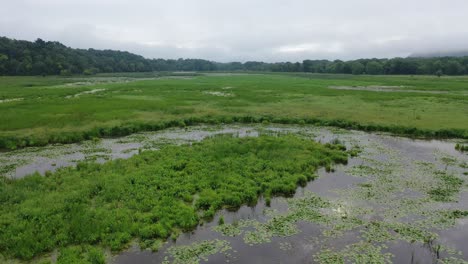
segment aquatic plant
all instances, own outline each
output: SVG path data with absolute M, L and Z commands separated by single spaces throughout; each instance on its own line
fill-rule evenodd
M 340 198 L 327 199 L 307 192 L 302 196 L 287 199 L 288 211 L 279 213 L 273 209 L 264 214 L 269 218 L 266 222 L 254 221 L 241 221 L 242 225 L 228 225 L 214 229 L 224 235 L 242 236 L 246 244 L 253 245 L 272 242 L 276 238 L 292 236 L 301 231 L 298 227 L 298 222 L 308 222 L 320 226 L 321 234 L 313 237 L 309 246 L 319 249 L 314 255 L 314 260 L 321 263 L 391 263 L 393 255 L 387 253 L 387 246 L 393 242 L 423 245 L 439 257 L 441 263 L 464 263 L 458 251 L 443 244 L 438 238 L 438 231 L 456 226 L 459 219 L 468 217 L 466 210 L 458 208 L 456 204 L 451 204 L 451 209 L 447 209 L 443 203 L 455 201 L 464 189 L 465 178 L 457 175 L 458 170 L 454 167 L 460 163 L 456 158 L 436 151 L 436 162 L 415 160 L 384 144 L 378 144 L 367 137 L 359 143 L 365 142 L 361 148 L 360 163 L 345 171 L 350 174 L 361 177 L 354 187 L 336 191 Z M 349 241 L 350 236 L 357 241 L 349 242 L 342 248 L 341 240 Z M 440 172 L 439 167 L 451 164 L 446 170 Z M 336 249 L 334 245 L 341 245 Z
M 199 263 L 199 258 L 206 261 L 208 256 L 218 253 L 225 253 L 231 249 L 229 242 L 222 240 L 209 240 L 200 242 L 191 245 L 185 246 L 172 247 L 167 250 L 172 258 L 171 264 L 177 264 Z M 162 263 L 169 263 L 168 258 Z
M 224 221 L 225 223 L 224 218 L 223 216 L 222 216 L 221 215 L 218 221 L 218 225 L 224 225 Z
M 437 174 L 439 180 L 439 184 L 438 184 L 428 192 L 431 198 L 436 201 L 443 202 L 453 201 L 455 199 L 455 195 L 459 193 L 460 189 L 462 186 L 464 181 L 458 177 L 454 175 L 439 171 Z
M 115 160 L 102 164 L 82 162 L 74 168 L 63 168 L 45 177 L 35 174 L 21 179 L 0 181 L 0 252 L 7 257 L 27 260 L 60 247 L 67 248 L 73 245 L 90 245 L 120 251 L 134 238 L 139 238 L 141 247 L 158 249 L 161 241 L 169 238 L 176 239 L 180 232 L 190 230 L 197 226 L 201 218 L 211 218 L 221 208 L 233 209 L 245 204 L 254 204 L 260 195 L 277 196 L 290 196 L 294 194 L 297 186 L 313 178 L 316 169 L 325 164 L 345 161 L 348 154 L 344 151 L 336 150 L 303 138 L 289 135 L 280 137 L 268 136 L 253 138 L 214 137 L 192 145 L 166 146 L 158 151 L 145 151 L 126 160 Z M 290 225 L 275 224 L 267 227 L 275 233 L 285 233 L 293 231 Z
M 468 151 L 468 145 L 464 145 L 464 144 L 457 143 L 455 146 L 455 149 L 462 152 L 467 151 Z

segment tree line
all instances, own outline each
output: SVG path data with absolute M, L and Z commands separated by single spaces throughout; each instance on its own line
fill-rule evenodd
M 221 63 L 200 59 L 147 59 L 138 55 L 122 51 L 86 49 L 73 49 L 55 41 L 45 41 L 38 39 L 34 42 L 10 39 L 5 37 L 0 37 L 0 75 L 62 75 L 83 74 L 90 75 L 98 73 L 127 72 L 172 71 L 261 71 L 284 72 L 303 72 L 320 73 L 390 75 L 407 74 L 414 75 L 418 74 L 425 75 L 463 75 L 468 74 L 468 56 L 462 57 L 406 58 L 378 59 L 362 59 L 347 61 L 336 60 L 332 61 L 326 60 L 305 60 L 301 62 L 288 62 L 270 63 L 253 61 Z

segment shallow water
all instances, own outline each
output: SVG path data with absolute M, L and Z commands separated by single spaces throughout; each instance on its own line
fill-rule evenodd
M 383 262 L 406 263 L 435 263 L 440 259 L 451 257 L 461 260 L 468 260 L 468 219 L 456 219 L 453 224 L 442 227 L 435 223 L 440 211 L 450 209 L 468 210 L 467 176 L 462 173 L 468 170 L 461 165 L 468 163 L 468 156 L 453 149 L 456 141 L 419 140 L 331 128 L 320 128 L 307 126 L 253 125 L 229 125 L 225 126 L 200 126 L 183 129 L 170 129 L 158 132 L 142 133 L 116 139 L 106 139 L 96 142 L 86 142 L 79 144 L 50 146 L 45 148 L 32 148 L 0 154 L 0 160 L 16 167 L 7 175 L 18 178 L 36 171 L 43 173 L 48 170 L 55 170 L 60 167 L 73 165 L 84 159 L 102 162 L 110 159 L 127 158 L 141 151 L 159 148 L 167 144 L 185 144 L 221 134 L 231 134 L 235 136 L 257 136 L 261 134 L 278 134 L 291 133 L 314 139 L 323 143 L 338 139 L 346 144 L 349 149 L 358 145 L 362 151 L 358 156 L 350 159 L 347 165 L 337 165 L 334 172 L 318 171 L 319 177 L 303 188 L 299 188 L 293 198 L 273 198 L 269 208 L 261 198 L 254 207 L 242 206 L 236 213 L 225 210 L 218 213 L 211 222 L 205 223 L 192 232 L 181 234 L 176 241 L 169 241 L 157 252 L 139 249 L 136 244 L 111 259 L 112 263 L 157 263 L 166 262 L 185 263 L 172 253 L 181 246 L 193 246 L 204 241 L 222 241 L 228 247 L 220 252 L 195 258 L 205 258 L 210 263 L 230 262 L 239 263 L 318 263 L 328 250 L 335 252 L 344 252 L 347 260 L 359 252 L 348 249 L 364 244 L 379 247 L 377 251 Z M 290 223 L 298 230 L 292 234 L 272 234 L 262 229 L 262 225 L 295 211 L 290 205 L 309 197 L 310 193 L 325 199 L 330 204 L 319 211 L 330 218 L 330 224 L 301 219 Z M 427 243 L 408 241 L 392 233 L 390 237 L 377 241 L 364 238 L 369 226 L 375 223 L 401 224 L 430 232 L 439 236 Z M 434 202 L 427 198 L 427 190 L 439 184 L 435 176 L 437 171 L 453 174 L 465 181 L 464 185 L 452 202 Z M 233 237 L 214 230 L 222 214 L 226 225 L 243 223 L 240 233 Z M 269 241 L 248 240 L 248 234 L 262 235 L 265 231 Z M 441 245 L 451 249 L 436 253 L 435 245 Z M 355 217 L 364 222 L 356 225 L 348 220 Z M 343 227 L 344 231 L 333 235 L 326 233 Z M 369 184 L 369 188 L 362 187 L 364 183 Z
M 75 166 L 78 162 L 86 160 L 94 160 L 100 163 L 110 160 L 122 158 L 128 158 L 136 154 L 140 151 L 157 149 L 168 144 L 182 144 L 196 141 L 200 141 L 208 137 L 223 134 L 234 134 L 238 136 L 258 136 L 258 132 L 252 127 L 211 127 L 200 126 L 184 129 L 168 129 L 163 131 L 157 132 L 140 133 L 120 138 L 104 139 L 97 141 L 87 141 L 78 144 L 56 145 L 51 145 L 44 147 L 33 147 L 7 152 L 0 152 L 0 175 L 12 178 L 21 178 L 33 173 L 37 172 L 43 175 L 48 171 L 52 172 L 62 167 Z
M 271 218 L 265 211 L 266 207 L 262 200 L 254 207 L 243 206 L 238 212 L 223 211 L 211 222 L 199 227 L 193 232 L 181 235 L 176 241 L 168 242 L 159 252 L 141 251 L 136 246 L 112 259 L 114 263 L 160 263 L 164 261 L 173 261 L 177 263 L 178 259 L 171 255 L 168 249 L 185 245 L 191 245 L 200 241 L 219 239 L 228 241 L 231 249 L 229 253 L 218 253 L 207 257 L 208 263 L 230 262 L 237 263 L 309 263 L 317 261 L 315 255 L 325 248 L 338 251 L 361 241 L 359 228 L 351 230 L 338 237 L 324 237 L 323 230 L 329 228 L 313 223 L 300 221 L 296 223 L 300 233 L 289 236 L 273 236 L 269 242 L 250 245 L 245 242 L 245 236 L 241 235 L 230 237 L 213 231 L 213 227 L 217 226 L 219 216 L 223 215 L 226 225 L 244 219 L 252 219 L 262 223 Z M 454 142 L 433 140 L 429 141 L 417 140 L 358 132 L 345 132 L 338 130 L 319 129 L 315 128 L 309 129 L 301 127 L 275 128 L 270 127 L 268 131 L 297 133 L 311 136 L 322 142 L 327 142 L 335 138 L 345 141 L 349 147 L 354 144 L 365 146 L 368 150 L 360 157 L 351 159 L 348 165 L 337 167 L 335 172 L 327 172 L 319 170 L 319 178 L 311 182 L 304 188 L 299 188 L 293 199 L 299 199 L 310 192 L 351 208 L 358 208 L 362 206 L 375 207 L 376 211 L 362 217 L 371 221 L 382 221 L 386 219 L 385 210 L 378 199 L 376 204 L 358 199 L 352 195 L 340 193 L 336 190 L 354 190 L 359 183 L 366 182 L 366 178 L 351 176 L 347 170 L 363 163 L 370 157 L 380 161 L 390 160 L 392 155 L 397 153 L 398 162 L 402 163 L 402 168 L 411 168 L 415 162 L 425 161 L 445 170 L 446 164 L 438 164 L 442 156 L 451 156 L 462 162 L 467 160 L 466 156 L 454 150 Z M 428 263 L 437 262 L 437 258 L 444 258 L 452 255 L 445 253 L 436 254 L 431 246 L 423 243 L 412 243 L 399 239 L 382 243 L 387 247 L 382 249 L 382 253 L 392 253 L 387 260 L 397 263 Z M 447 229 L 436 231 L 441 237 L 430 243 L 438 243 L 446 245 L 460 251 L 462 255 L 455 255 L 460 259 L 468 259 L 468 253 L 466 220 L 459 220 L 455 226 Z M 274 198 L 269 209 L 278 210 L 278 215 L 289 210 L 285 198 Z M 448 203 L 449 207 L 458 208 L 467 208 L 468 202 L 465 188 L 459 198 L 458 203 Z M 446 168 L 461 175 L 462 169 L 454 165 Z M 413 190 L 404 195 L 409 196 L 418 192 Z M 393 210 L 394 204 L 389 203 L 389 210 Z M 433 208 L 438 206 L 432 203 Z

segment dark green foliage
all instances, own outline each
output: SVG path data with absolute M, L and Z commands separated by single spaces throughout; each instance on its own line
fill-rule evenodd
M 369 74 L 374 75 L 383 74 L 384 72 L 383 64 L 377 61 L 371 61 L 367 63 L 366 68 L 366 73 Z
M 455 146 L 455 149 L 462 152 L 467 151 L 468 151 L 468 145 L 464 145 L 464 144 L 457 143 Z
M 59 251 L 59 255 L 57 260 L 57 264 L 106 264 L 106 259 L 102 251 L 95 247 L 83 245 L 84 246 L 74 246 L 63 248 Z
M 351 70 L 352 74 L 356 75 L 363 74 L 365 71 L 365 66 L 360 62 L 356 61 L 351 64 Z
M 468 217 L 468 211 L 464 210 L 452 210 L 454 211 L 449 211 L 447 214 L 449 218 L 456 219 L 458 219 Z
M 329 148 L 334 149 L 345 151 L 346 151 L 346 147 L 343 142 L 342 143 L 339 139 L 335 138 L 329 143 L 325 144 L 325 146 Z
M 352 146 L 354 147 L 350 150 L 348 152 L 351 157 L 354 157 L 359 156 L 357 155 L 363 151 L 358 147 L 360 146 Z
M 467 57 L 417 58 L 371 59 L 362 59 L 351 61 L 305 60 L 301 63 L 295 62 L 270 63 L 251 61 L 243 63 L 237 62 L 221 63 L 198 59 L 180 59 L 176 60 L 152 59 L 146 59 L 141 56 L 121 51 L 88 49 L 88 50 L 69 48 L 58 42 L 46 41 L 39 39 L 34 42 L 15 40 L 0 36 L 0 75 L 59 75 L 67 76 L 73 74 L 79 74 L 92 75 L 98 72 L 108 73 L 117 72 L 179 71 L 258 71 L 291 72 L 332 73 L 347 74 L 403 74 L 460 75 L 468 73 Z
M 298 185 L 304 185 L 319 166 L 348 160 L 346 152 L 329 148 L 312 141 L 292 136 L 277 137 L 263 136 L 257 138 L 216 137 L 190 146 L 168 146 L 159 151 L 146 151 L 127 160 L 116 160 L 103 164 L 81 163 L 75 168 L 63 168 L 45 178 L 37 174 L 18 180 L 2 180 L 0 186 L 0 254 L 21 259 L 30 259 L 43 253 L 62 247 L 58 263 L 75 263 L 79 259 L 88 258 L 90 263 L 101 263 L 101 256 L 84 245 L 93 245 L 117 251 L 121 250 L 134 238 L 139 238 L 142 245 L 150 247 L 156 239 L 176 238 L 180 231 L 193 229 L 199 222 L 201 217 L 211 218 L 220 208 L 237 208 L 243 204 L 253 204 L 261 194 L 267 197 L 274 195 L 292 196 Z M 189 197 L 196 197 L 193 203 Z

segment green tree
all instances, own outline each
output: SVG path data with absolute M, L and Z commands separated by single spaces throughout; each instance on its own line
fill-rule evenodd
M 363 74 L 365 70 L 365 66 L 362 63 L 358 62 L 354 62 L 351 66 L 351 68 L 352 74 L 356 75 Z
M 306 72 L 312 72 L 313 70 L 312 68 L 313 64 L 312 66 L 312 61 L 310 60 L 304 60 L 303 63 L 303 71 Z
M 447 62 L 444 68 L 444 72 L 448 75 L 460 75 L 464 73 L 464 68 L 459 62 L 454 60 L 451 60 Z
M 440 60 L 437 60 L 431 63 L 432 65 L 431 69 L 431 73 L 435 74 L 440 76 L 441 74 L 442 76 L 442 72 L 443 64 Z M 437 73 L 440 73 L 440 75 L 439 74 Z
M 0 37 L 0 75 L 45 75 L 60 74 L 63 69 L 65 74 L 93 74 L 97 72 L 136 72 L 159 71 L 211 71 L 215 70 L 226 71 L 261 71 L 298 72 L 360 74 L 441 74 L 458 75 L 468 73 L 468 57 L 422 58 L 365 59 L 360 59 L 351 61 L 305 60 L 301 63 L 297 62 L 266 63 L 257 61 L 221 63 L 198 59 L 147 59 L 141 56 L 127 52 L 109 50 L 79 49 L 69 48 L 58 42 L 45 41 L 40 38 L 33 42 L 10 39 L 5 37 Z
M 5 73 L 7 68 L 8 56 L 0 53 L 0 75 Z
M 375 75 L 379 74 L 383 74 L 383 67 L 380 62 L 374 61 L 370 61 L 366 66 L 366 73 L 368 74 Z

